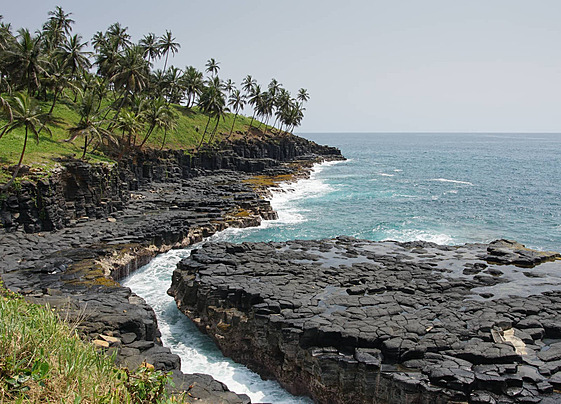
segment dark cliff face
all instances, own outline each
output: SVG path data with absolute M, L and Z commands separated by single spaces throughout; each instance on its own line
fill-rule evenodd
M 115 165 L 91 164 L 81 161 L 70 161 L 52 172 L 50 176 L 36 182 L 24 181 L 16 191 L 0 199 L 0 216 L 2 227 L 9 230 L 21 227 L 27 232 L 51 231 L 74 225 L 77 221 L 106 217 L 112 213 L 121 210 L 130 198 L 130 192 L 138 189 L 140 185 L 155 182 L 172 182 L 197 176 L 209 171 L 224 169 L 252 173 L 257 173 L 277 167 L 283 162 L 314 156 L 324 156 L 328 158 L 342 158 L 339 150 L 333 147 L 323 146 L 296 136 L 287 136 L 265 140 L 238 141 L 222 145 L 215 149 L 205 149 L 194 155 L 185 154 L 183 150 L 155 151 L 142 151 L 128 157 Z

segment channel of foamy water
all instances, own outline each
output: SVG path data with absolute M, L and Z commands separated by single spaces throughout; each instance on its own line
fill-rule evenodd
M 310 399 L 303 397 L 295 397 L 288 393 L 275 381 L 263 381 L 258 374 L 224 356 L 209 337 L 201 333 L 188 318 L 178 310 L 174 301 L 166 292 L 171 283 L 171 274 L 180 260 L 188 256 L 196 245 L 186 249 L 172 250 L 156 257 L 149 263 L 121 282 L 144 299 L 155 310 L 163 343 L 181 358 L 183 373 L 205 373 L 226 384 L 230 390 L 249 396 L 253 402 L 292 403 L 311 403 Z M 306 198 L 320 196 L 331 191 L 330 186 L 316 177 L 318 173 L 334 162 L 325 162 L 314 167 L 309 178 L 293 183 L 281 184 L 279 188 L 272 190 L 271 204 L 278 214 L 279 219 L 274 221 L 263 221 L 260 228 L 281 227 L 306 221 L 305 212 L 295 206 L 294 202 Z M 257 230 L 254 228 L 246 229 L 228 229 L 211 237 L 211 240 L 229 241 L 241 236 L 244 232 Z

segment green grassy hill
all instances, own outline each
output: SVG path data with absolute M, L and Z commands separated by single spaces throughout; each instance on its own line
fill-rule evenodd
M 69 129 L 75 126 L 79 121 L 79 115 L 73 102 L 62 102 L 57 103 L 53 112 L 53 122 L 46 125 L 51 130 L 52 136 L 45 130 L 41 131 L 38 144 L 33 138 L 29 138 L 23 164 L 31 167 L 31 172 L 41 172 L 53 167 L 59 159 L 76 158 L 82 158 L 84 138 L 80 137 L 71 142 L 67 142 L 70 136 Z M 199 144 L 208 121 L 208 116 L 199 111 L 198 107 L 188 108 L 178 105 L 173 105 L 173 109 L 177 115 L 176 127 L 166 133 L 162 130 L 154 130 L 143 148 L 164 149 L 175 149 L 194 150 Z M 24 141 L 25 128 L 21 127 L 5 135 L 0 140 L 0 184 L 5 183 L 10 176 L 8 167 L 15 165 L 19 160 Z M 219 121 L 216 134 L 212 140 L 213 144 L 222 141 L 228 137 L 234 120 L 234 114 L 227 114 L 224 118 Z M 246 136 L 252 118 L 241 115 L 237 115 L 230 140 Z M 86 160 L 93 162 L 110 162 L 114 161 L 110 156 L 105 155 L 101 148 L 94 151 L 91 146 L 86 154 Z M 216 123 L 215 119 L 211 118 L 205 138 L 205 144 L 209 142 Z M 137 135 L 136 145 L 141 142 L 148 130 L 145 126 Z M 50 107 L 50 102 L 40 102 L 42 109 L 46 112 Z M 0 117 L 0 128 L 9 122 Z M 258 126 L 260 122 L 253 120 L 253 126 Z M 261 125 L 261 129 L 265 129 L 265 125 Z M 116 136 L 122 135 L 116 132 Z

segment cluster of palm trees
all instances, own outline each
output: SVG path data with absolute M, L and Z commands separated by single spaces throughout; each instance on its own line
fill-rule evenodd
M 0 129 L 0 137 L 20 126 L 26 127 L 26 143 L 28 132 L 33 134 L 37 140 L 47 121 L 54 119 L 52 115 L 56 104 L 63 98 L 74 106 L 80 118 L 70 130 L 69 142 L 80 136 L 84 139 L 83 155 L 92 143 L 120 156 L 136 147 L 142 147 L 155 131 L 164 131 L 164 143 L 167 132 L 175 127 L 178 117 L 174 104 L 183 104 L 188 108 L 198 107 L 208 118 L 205 129 L 201 136 L 199 147 L 205 142 L 210 143 L 216 134 L 219 121 L 230 111 L 235 115 L 228 138 L 230 138 L 237 118 L 247 105 L 253 107 L 253 115 L 247 133 L 252 130 L 254 118 L 259 118 L 267 125 L 271 117 L 275 117 L 271 130 L 279 123 L 278 133 L 290 131 L 301 124 L 303 116 L 303 104 L 309 97 L 306 90 L 301 89 L 295 99 L 274 78 L 264 92 L 249 74 L 243 81 L 241 90 L 230 80 L 219 79 L 220 63 L 213 59 L 208 60 L 204 74 L 191 65 L 182 70 L 168 63 L 170 54 L 174 55 L 181 48 L 170 30 L 160 37 L 152 33 L 146 35 L 135 44 L 126 29 L 118 23 L 112 24 L 105 32 L 99 31 L 92 37 L 91 46 L 78 34 L 73 34 L 74 19 L 60 7 L 55 7 L 40 30 L 33 33 L 23 27 L 14 33 L 10 24 L 0 21 L 0 104 L 9 122 Z M 37 100 L 50 103 L 46 113 L 39 109 Z M 163 61 L 163 69 L 152 69 L 155 61 Z M 214 127 L 209 131 L 210 124 L 213 119 Z

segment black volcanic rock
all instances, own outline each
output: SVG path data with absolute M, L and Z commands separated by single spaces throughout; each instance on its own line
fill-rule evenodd
M 561 270 L 561 261 L 544 262 L 530 270 L 538 277 L 527 277 L 518 265 L 521 255 L 532 257 L 534 253 L 517 244 L 503 243 L 440 246 L 430 243 L 373 242 L 342 237 L 328 240 L 278 243 L 206 244 L 178 264 L 169 293 L 174 296 L 179 308 L 214 339 L 225 354 L 247 365 L 266 377 L 276 377 L 291 393 L 311 395 L 318 403 L 388 402 L 392 403 L 469 401 L 474 402 L 558 402 L 561 397 L 552 387 L 558 384 L 561 355 L 557 340 L 561 326 L 561 284 L 556 274 Z M 487 258 L 498 249 L 514 257 L 507 265 L 497 265 Z M 548 256 L 535 251 L 535 257 Z
M 228 227 L 257 226 L 263 220 L 276 219 L 276 214 L 262 197 L 263 189 L 256 189 L 246 181 L 253 174 L 302 176 L 313 162 L 322 160 L 321 154 L 332 159 L 342 159 L 339 150 L 290 136 L 278 140 L 245 142 L 229 144 L 221 151 L 205 150 L 193 157 L 181 151 L 149 151 L 129 156 L 118 165 L 91 165 L 82 161 L 69 161 L 53 171 L 51 176 L 33 183 L 25 180 L 17 191 L 0 200 L 0 273 L 5 284 L 10 290 L 20 293 L 28 300 L 56 308 L 62 317 L 79 324 L 78 329 L 84 338 L 116 355 L 118 364 L 134 367 L 146 361 L 163 370 L 173 370 L 177 391 L 188 389 L 192 398 L 202 403 L 249 403 L 249 397 L 230 392 L 225 386 L 206 375 L 187 375 L 180 373 L 180 358 L 162 346 L 155 313 L 144 301 L 116 282 L 149 261 L 157 253 L 192 244 Z M 282 163 L 301 156 L 305 162 L 287 165 Z

